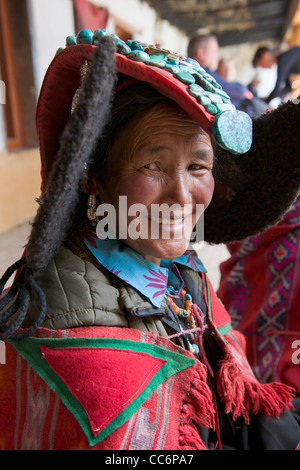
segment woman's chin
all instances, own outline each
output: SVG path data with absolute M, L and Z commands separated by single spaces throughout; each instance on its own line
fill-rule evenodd
M 158 264 L 157 260 L 166 259 L 174 259 L 179 257 L 183 255 L 189 247 L 189 240 L 184 240 L 154 240 L 140 241 L 140 243 L 135 246 L 131 242 L 129 245 L 147 259 L 151 260 L 155 259 L 156 264 Z

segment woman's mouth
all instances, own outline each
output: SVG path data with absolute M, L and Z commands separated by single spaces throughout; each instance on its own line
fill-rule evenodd
M 177 218 L 172 218 L 160 217 L 152 216 L 151 215 L 150 220 L 162 225 L 178 225 L 183 223 L 184 221 L 184 216 L 176 217 Z

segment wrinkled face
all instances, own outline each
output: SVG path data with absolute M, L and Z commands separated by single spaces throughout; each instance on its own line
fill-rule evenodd
M 96 184 L 101 203 L 112 204 L 116 210 L 117 220 L 117 234 L 130 248 L 159 265 L 161 258 L 172 259 L 182 255 L 188 247 L 192 231 L 201 213 L 208 205 L 213 194 L 214 182 L 212 174 L 213 158 L 213 150 L 210 137 L 202 128 L 178 107 L 163 110 L 158 106 L 143 117 L 124 126 L 112 144 L 108 169 L 103 179 Z M 124 228 L 127 232 L 124 240 Z

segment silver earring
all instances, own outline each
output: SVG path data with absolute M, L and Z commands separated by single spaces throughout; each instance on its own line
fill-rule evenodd
M 94 194 L 90 194 L 88 198 L 87 209 L 87 216 L 89 220 L 93 223 L 98 223 L 99 221 L 99 216 L 98 218 L 96 214 L 97 208 L 97 202 L 96 197 Z

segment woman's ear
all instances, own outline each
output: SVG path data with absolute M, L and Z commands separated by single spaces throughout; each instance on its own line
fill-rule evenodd
M 86 194 L 91 195 L 89 194 L 96 195 L 98 194 L 97 186 L 96 182 L 94 178 L 88 175 L 82 180 L 81 187 L 82 191 Z

